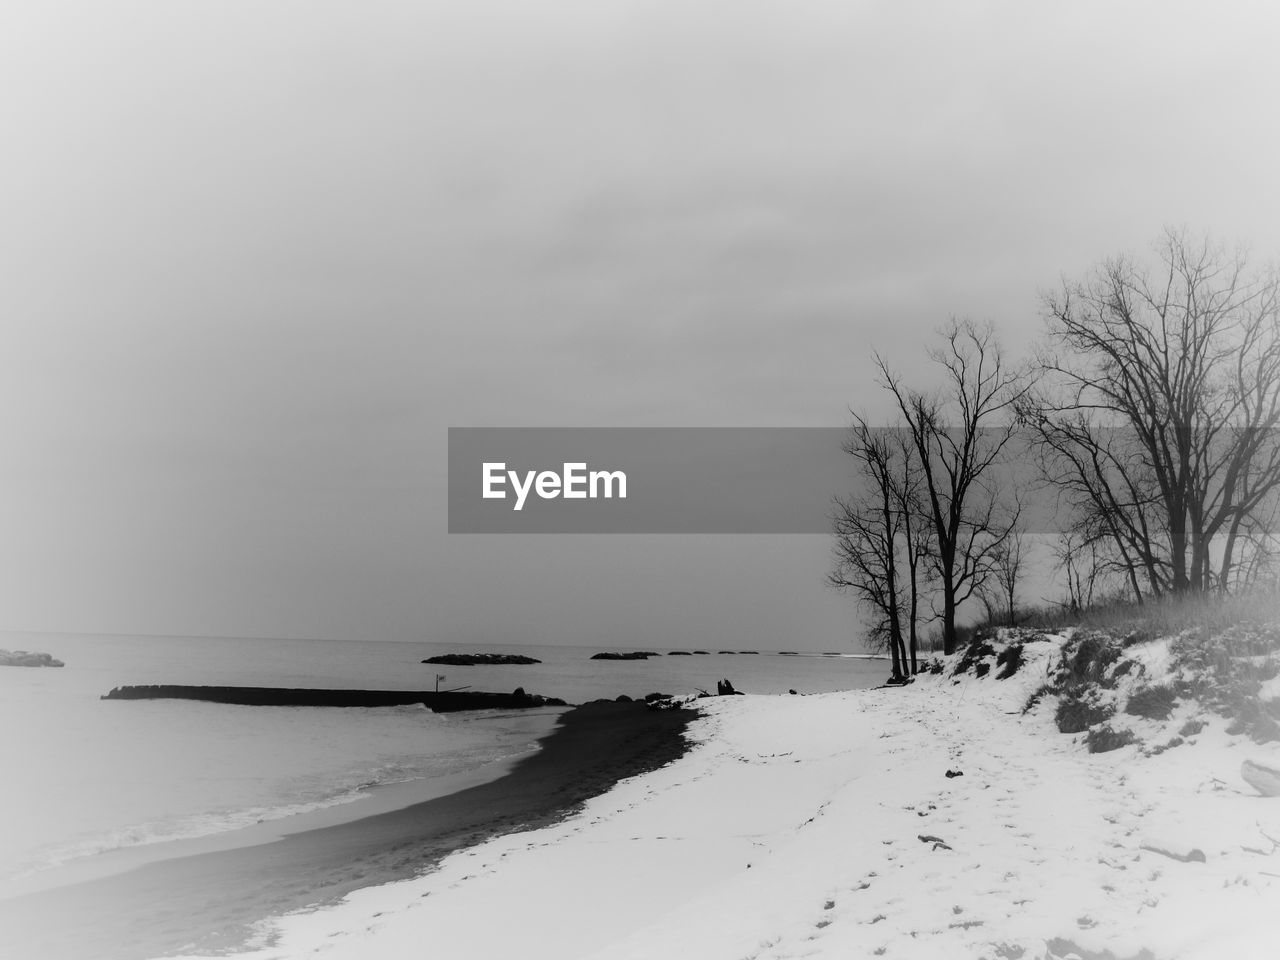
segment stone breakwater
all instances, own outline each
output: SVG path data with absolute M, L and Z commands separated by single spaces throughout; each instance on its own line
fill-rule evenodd
M 337 707 L 377 707 L 422 704 L 437 713 L 489 709 L 519 709 L 567 706 L 564 700 L 528 694 L 521 688 L 509 694 L 466 691 L 396 691 L 374 690 L 160 685 L 133 685 L 114 688 L 100 699 L 113 700 L 144 699 L 183 699 L 239 705 Z
M 541 664 L 541 660 L 523 655 L 486 653 L 486 654 L 454 654 L 435 655 L 420 662 L 426 664 L 465 666 L 480 665 L 524 665 Z

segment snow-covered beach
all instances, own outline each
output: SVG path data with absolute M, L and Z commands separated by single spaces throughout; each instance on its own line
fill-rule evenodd
M 1192 700 L 1181 700 L 1166 721 L 1121 717 L 1143 742 L 1107 752 L 1089 753 L 1081 736 L 1057 732 L 1050 697 L 1024 709 L 1060 659 L 1061 636 L 1025 642 L 1022 668 L 1002 681 L 995 670 L 954 674 L 959 657 L 908 687 L 805 696 L 723 697 L 699 701 L 701 716 L 691 725 L 692 750 L 660 770 L 620 783 L 562 823 L 496 838 L 456 853 L 425 877 L 356 891 L 336 906 L 264 923 L 251 958 L 397 958 L 431 953 L 452 958 L 759 958 L 827 957 L 1158 958 L 1272 957 L 1280 930 L 1280 798 L 1263 797 L 1239 776 L 1243 761 L 1276 764 L 1280 749 L 1227 731 L 1227 722 Z M 1171 670 L 1167 639 L 1129 648 L 1148 684 Z

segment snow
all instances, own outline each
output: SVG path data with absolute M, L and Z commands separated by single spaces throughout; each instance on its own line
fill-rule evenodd
M 1056 732 L 1051 701 L 1022 714 L 1028 694 L 1043 682 L 1062 638 L 1026 646 L 1029 662 L 1013 678 L 922 676 L 908 688 L 805 696 L 711 698 L 698 703 L 705 714 L 692 725 L 695 749 L 665 768 L 621 784 L 557 826 L 495 839 L 454 855 L 423 878 L 358 891 L 336 906 L 280 919 L 265 926 L 254 960 L 392 958 L 433 954 L 460 960 L 516 955 L 533 960 L 633 960 L 677 957 L 732 960 L 886 956 L 891 958 L 1112 956 L 1126 959 L 1147 951 L 1158 960 L 1275 957 L 1280 919 L 1280 799 L 1261 798 L 1238 774 L 1245 759 L 1271 768 L 1280 764 L 1277 748 L 1227 734 L 1221 717 L 1180 746 L 1149 756 L 1136 746 L 1090 755 L 1079 737 Z M 1146 678 L 1168 665 L 1167 647 L 1151 647 Z M 1181 708 L 1165 725 L 1170 738 L 1192 708 Z M 1148 733 L 1162 725 L 1133 718 Z

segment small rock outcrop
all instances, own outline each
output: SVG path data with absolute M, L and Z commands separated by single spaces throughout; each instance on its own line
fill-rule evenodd
M 64 662 L 53 657 L 49 653 L 37 652 L 0 650 L 0 666 L 39 667 L 61 667 L 65 666 Z
M 594 654 L 590 659 L 595 660 L 643 660 L 660 655 L 654 652 L 639 651 L 627 652 L 615 652 L 611 651 Z
M 434 664 L 459 666 L 482 665 L 521 665 L 538 664 L 543 661 L 530 657 L 521 655 L 485 653 L 486 654 L 445 654 L 432 657 L 422 660 L 422 664 Z
M 717 695 L 722 696 L 726 696 L 743 695 L 741 691 L 735 689 L 730 681 L 726 678 L 717 682 Z

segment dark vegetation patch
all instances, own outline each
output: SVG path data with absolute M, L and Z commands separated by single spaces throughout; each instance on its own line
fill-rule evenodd
M 1129 698 L 1125 708 L 1127 714 L 1161 721 L 1169 719 L 1177 700 L 1177 696 L 1172 686 L 1166 685 L 1157 685 L 1144 688 L 1133 693 Z
M 1041 685 L 1032 692 L 1028 697 L 1022 709 L 1022 713 L 1025 714 L 1029 712 L 1039 704 L 1045 695 L 1054 693 L 1054 687 L 1050 684 L 1046 683 Z
M 1257 719 L 1250 727 L 1249 732 L 1255 741 L 1262 743 L 1280 740 L 1280 724 L 1271 716 L 1264 716 Z
M 1132 630 L 1125 634 L 1120 642 L 1123 649 L 1152 641 L 1158 639 L 1162 635 L 1153 629 L 1142 629 Z
M 974 673 L 976 677 L 985 677 L 991 668 L 991 664 L 985 661 L 981 661 L 974 664 Z
M 1185 742 L 1182 737 L 1174 737 L 1165 743 L 1151 748 L 1145 753 L 1149 756 L 1154 756 L 1159 755 L 1168 750 L 1181 745 Z
M 1037 690 L 1028 701 L 1026 709 L 1030 709 L 1041 697 L 1054 693 L 1060 698 L 1055 713 L 1055 721 L 1061 733 L 1079 733 L 1114 716 L 1115 706 L 1099 700 L 1099 691 L 1116 686 L 1113 669 L 1121 656 L 1121 645 L 1116 639 L 1098 632 L 1089 632 L 1076 635 L 1063 646 L 1058 663 L 1052 672 L 1049 683 Z
M 1001 668 L 997 674 L 997 679 L 1004 680 L 1014 676 L 1025 661 L 1024 648 L 1022 643 L 1011 643 L 997 655 L 997 663 Z
M 958 676 L 974 669 L 976 675 L 983 676 L 990 668 L 990 664 L 985 664 L 986 668 L 982 673 L 977 673 L 975 668 L 987 658 L 995 657 L 997 653 L 994 647 L 981 636 L 975 636 L 966 648 L 961 658 L 953 672 L 953 676 Z
M 1179 735 L 1183 737 L 1187 737 L 1195 735 L 1201 732 L 1206 726 L 1206 722 L 1201 719 L 1195 718 L 1191 718 L 1186 721 L 1179 730 Z
M 1122 645 L 1114 638 L 1100 632 L 1090 632 L 1073 639 L 1063 648 L 1061 669 L 1066 684 L 1094 684 L 1110 689 L 1116 685 L 1114 675 L 1109 675 L 1108 670 L 1121 657 Z
M 1261 696 L 1262 684 L 1280 674 L 1280 625 L 1242 622 L 1210 636 L 1203 630 L 1190 630 L 1173 642 L 1172 651 L 1180 677 L 1175 689 L 1179 696 L 1196 699 L 1228 720 L 1227 731 L 1232 734 L 1247 734 L 1259 743 L 1280 739 L 1280 701 L 1263 701 Z
M 1085 741 L 1090 753 L 1098 753 L 1109 752 L 1139 742 L 1138 738 L 1131 730 L 1116 730 L 1107 725 L 1090 730 L 1086 736 Z
M 1082 693 L 1064 694 L 1060 699 L 1055 714 L 1055 720 L 1060 733 L 1079 733 L 1087 730 L 1094 725 L 1110 719 L 1114 714 L 1114 707 L 1109 704 L 1099 703 Z
M 1224 718 L 1228 733 L 1249 735 L 1258 742 L 1280 741 L 1280 698 L 1264 699 L 1264 684 L 1280 676 L 1280 598 L 1273 590 L 1230 597 L 1196 597 L 1168 598 L 1138 605 L 1118 598 L 1081 611 L 1052 608 L 1019 611 L 1020 642 L 1031 642 L 1039 631 L 1060 632 L 1069 627 L 1074 630 L 1045 684 L 1029 695 L 1022 712 L 1030 712 L 1046 695 L 1061 698 L 1055 715 L 1061 730 L 1077 733 L 1107 721 L 1115 710 L 1102 705 L 1102 692 L 1145 678 L 1144 664 L 1125 654 L 1130 648 L 1161 638 L 1171 638 L 1170 679 L 1146 677 L 1149 684 L 1122 702 L 1126 713 L 1167 721 L 1178 700 L 1194 700 Z M 974 639 L 957 665 L 956 674 L 967 671 L 993 652 L 986 641 L 992 634 L 991 625 L 983 625 L 968 634 Z M 1179 737 L 1193 736 L 1205 728 L 1203 718 L 1183 723 Z M 997 656 L 997 676 L 1004 676 L 1005 659 Z
M 1066 957 L 1073 956 L 1083 960 L 1156 960 L 1155 955 L 1149 950 L 1144 948 L 1129 957 L 1122 957 L 1109 950 L 1093 951 L 1082 947 L 1067 938 L 1056 937 L 1045 941 L 1052 957 Z
M 1124 659 L 1116 665 L 1111 674 L 1113 679 L 1118 679 L 1127 675 L 1137 669 L 1139 677 L 1144 672 L 1141 664 L 1136 661 L 1129 659 Z

